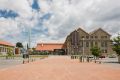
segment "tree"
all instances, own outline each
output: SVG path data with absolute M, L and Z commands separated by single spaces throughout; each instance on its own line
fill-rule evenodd
M 32 50 L 35 51 L 37 49 L 33 47 Z
M 19 55 L 22 51 L 23 46 L 21 42 L 17 42 L 16 45 L 16 46 L 19 50 Z
M 92 53 L 93 56 L 94 54 L 95 63 L 98 56 L 99 57 L 101 52 L 100 48 L 99 48 L 95 46 L 96 47 L 93 47 L 90 49 Z
M 113 42 L 113 51 L 115 51 L 118 56 L 118 61 L 120 64 L 120 34 L 118 34 L 118 36 L 112 40 Z
M 23 48 L 23 46 L 21 42 L 17 42 L 16 45 L 16 47 L 21 48 Z
M 8 48 L 8 53 L 7 51 L 6 59 L 13 58 L 14 58 L 13 48 L 12 50 L 12 48 Z

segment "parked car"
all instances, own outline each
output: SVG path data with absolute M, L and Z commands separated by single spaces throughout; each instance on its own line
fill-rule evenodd
M 99 58 L 105 58 L 105 56 L 101 55 L 103 56 L 99 56 Z
M 94 58 L 94 56 L 92 55 L 90 55 L 89 58 Z

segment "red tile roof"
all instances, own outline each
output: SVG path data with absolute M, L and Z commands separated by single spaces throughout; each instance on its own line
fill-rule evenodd
M 0 41 L 0 45 L 11 46 L 13 47 L 14 45 L 11 43 L 4 41 Z
M 41 43 L 37 44 L 36 50 L 39 51 L 54 51 L 54 49 L 63 49 L 63 43 Z

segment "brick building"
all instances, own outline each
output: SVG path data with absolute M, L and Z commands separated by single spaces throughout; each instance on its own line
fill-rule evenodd
M 96 46 L 98 46 L 101 50 L 102 55 L 106 55 L 112 53 L 113 51 L 111 47 L 111 41 L 110 39 L 111 35 L 102 29 L 100 28 L 96 30 L 95 30 L 92 32 L 88 33 L 82 29 L 80 28 L 70 33 L 67 37 L 65 42 L 66 50 L 68 55 L 74 54 L 75 55 L 81 54 L 82 55 L 83 53 L 87 55 L 91 54 L 91 50 L 90 52 L 91 47 Z

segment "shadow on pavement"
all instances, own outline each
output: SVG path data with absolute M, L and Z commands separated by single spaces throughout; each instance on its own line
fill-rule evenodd
M 109 61 L 111 62 L 102 62 L 105 63 L 109 63 L 120 64 L 119 62 L 115 62 Z

